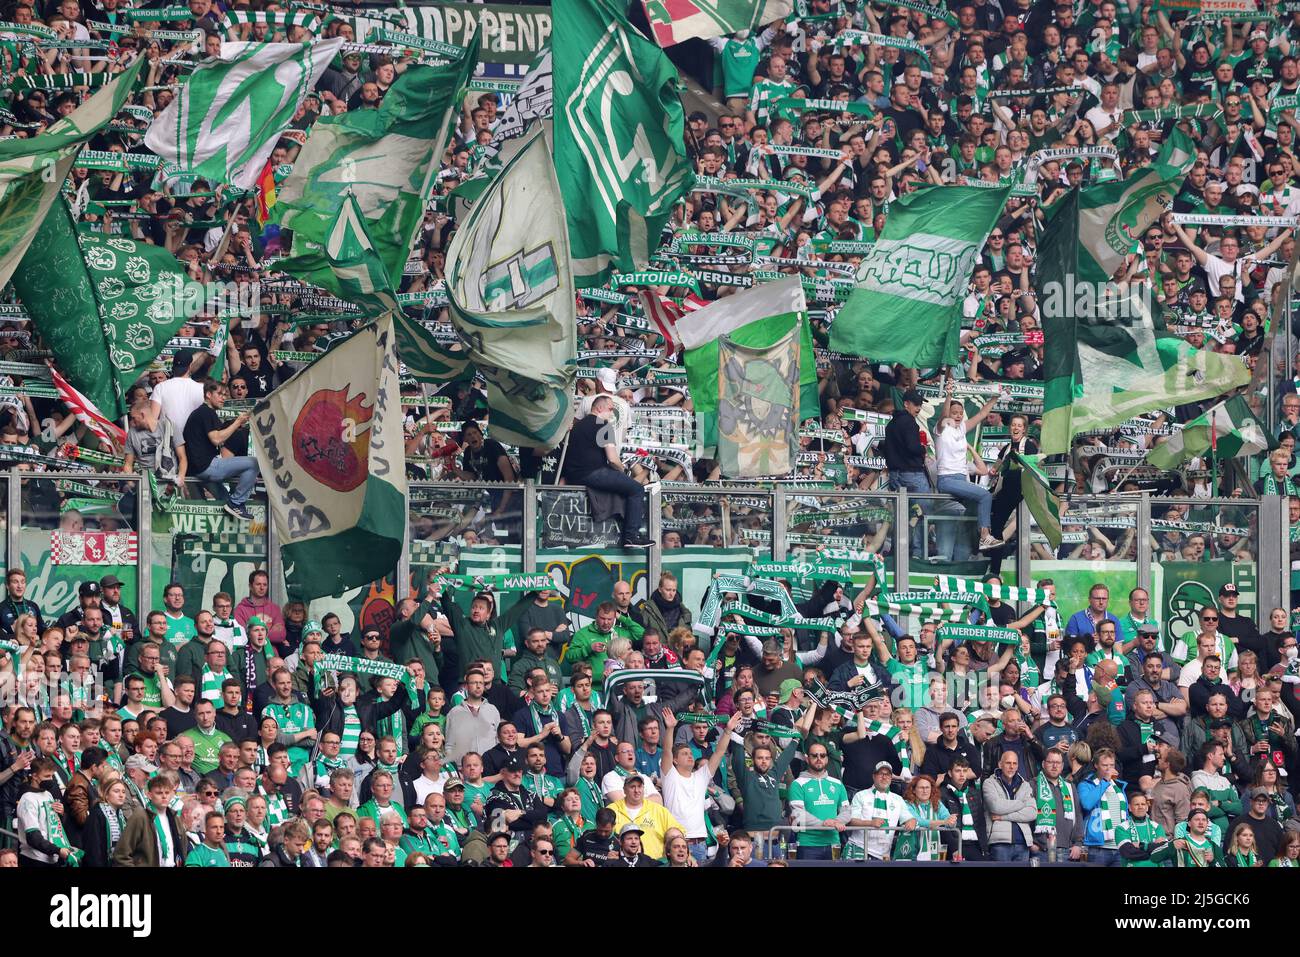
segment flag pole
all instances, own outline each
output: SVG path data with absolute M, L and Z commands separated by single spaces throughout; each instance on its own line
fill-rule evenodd
M 1217 452 L 1217 434 L 1216 425 L 1217 407 L 1210 410 L 1210 452 L 1212 475 L 1212 496 L 1217 496 L 1219 488 L 1219 478 Z

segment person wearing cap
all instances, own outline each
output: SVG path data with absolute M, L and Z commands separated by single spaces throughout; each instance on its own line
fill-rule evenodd
M 80 625 L 87 609 L 92 608 L 99 609 L 102 597 L 102 589 L 98 581 L 83 581 L 78 587 L 78 602 L 77 606 L 60 616 L 55 623 L 55 627 L 66 630 L 69 625 Z
M 889 472 L 890 488 L 917 494 L 930 494 L 932 490 L 926 467 L 926 445 L 917 419 L 923 406 L 923 397 L 914 389 L 908 389 L 902 395 L 902 408 L 896 408 L 885 430 L 882 451 Z M 912 537 L 912 558 L 921 558 L 923 545 L 918 534 Z
M 514 754 L 509 757 L 502 767 L 500 779 L 489 794 L 484 813 L 491 828 L 503 828 L 511 834 L 521 838 L 531 832 L 534 825 L 545 822 L 549 816 L 550 808 L 544 801 L 541 793 L 530 791 L 522 787 L 525 764 L 522 755 Z
M 774 724 L 794 729 L 803 712 L 804 689 L 801 680 L 794 678 L 789 678 L 781 683 L 777 692 L 777 707 L 771 710 L 769 714 L 769 720 Z
M 1242 824 L 1249 826 L 1254 833 L 1256 846 L 1260 859 L 1266 861 L 1276 857 L 1283 838 L 1283 828 L 1272 812 L 1272 799 L 1267 788 L 1256 786 L 1248 789 L 1243 802 L 1245 811 L 1233 819 L 1225 829 L 1225 834 L 1230 838 L 1234 831 Z
M 135 612 L 122 603 L 121 591 L 124 583 L 117 576 L 109 574 L 100 579 L 99 584 L 101 592 L 100 605 L 105 623 L 119 633 L 128 645 L 141 633 Z
M 893 767 L 886 761 L 880 761 L 875 766 L 872 773 L 873 786 L 857 792 L 852 799 L 848 824 L 850 836 L 844 848 L 842 860 L 887 860 L 898 829 L 911 830 L 916 827 L 916 820 L 908 811 L 903 797 L 891 790 L 893 779 Z
M 608 805 L 615 815 L 615 826 L 620 832 L 629 825 L 635 826 L 641 833 L 642 850 L 648 857 L 658 860 L 664 856 L 664 845 L 668 830 L 675 828 L 684 832 L 683 826 L 671 812 L 661 804 L 645 800 L 647 780 L 640 772 L 634 772 L 623 781 L 622 798 Z
M 1211 820 L 1209 814 L 1202 808 L 1194 807 L 1185 822 L 1181 822 L 1173 840 L 1152 852 L 1149 859 L 1156 864 L 1171 862 L 1178 867 L 1226 867 L 1222 850 L 1210 833 Z
M 1240 593 L 1236 585 L 1228 581 L 1218 589 L 1219 618 L 1217 631 L 1231 640 L 1234 646 L 1233 661 L 1229 662 L 1230 670 L 1235 670 L 1236 648 L 1245 648 L 1256 649 L 1257 654 L 1262 645 L 1260 634 L 1253 618 L 1240 614 L 1238 609 Z
M 657 867 L 662 865 L 657 859 L 644 852 L 642 839 L 644 832 L 636 823 L 625 823 L 618 831 L 619 839 L 619 853 L 617 857 L 598 862 L 600 866 L 613 867 Z

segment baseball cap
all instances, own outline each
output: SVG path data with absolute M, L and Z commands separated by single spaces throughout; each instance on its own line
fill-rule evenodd
M 443 790 L 445 791 L 450 788 L 459 788 L 463 790 L 465 787 L 464 781 L 458 777 L 453 777 L 444 783 Z
M 87 581 L 80 584 L 78 590 L 79 596 L 84 597 L 100 596 L 102 592 L 100 584 L 94 581 Z
M 646 783 L 644 777 L 639 773 L 634 772 L 628 775 L 624 782 L 626 784 L 635 781 L 641 782 L 642 784 Z
M 176 376 L 183 376 L 189 369 L 195 353 L 193 349 L 180 349 L 174 355 L 172 359 L 171 370 L 171 375 Z
M 801 682 L 797 679 L 790 678 L 783 681 L 779 687 L 779 694 L 778 701 L 782 704 L 786 703 L 792 696 L 795 691 L 802 688 Z
M 520 771 L 524 770 L 524 762 L 516 755 L 511 755 L 502 767 L 502 771 Z
M 1145 623 L 1137 626 L 1136 633 L 1139 635 L 1159 635 L 1159 628 L 1157 625 L 1149 623 Z
M 888 761 L 882 760 L 876 764 L 872 774 L 878 773 L 882 771 L 886 771 L 892 775 L 893 773 L 892 765 Z
M 605 392 L 613 394 L 617 391 L 617 374 L 615 370 L 611 368 L 602 368 L 596 370 L 596 378 Z
M 1208 813 L 1204 808 L 1192 808 L 1188 815 L 1188 820 L 1198 815 L 1203 815 L 1208 818 Z
M 1226 583 L 1220 587 L 1218 593 L 1220 596 L 1233 595 L 1240 595 L 1236 585 L 1231 583 Z
M 99 584 L 102 589 L 106 589 L 112 587 L 119 587 L 124 584 L 117 576 L 109 574 L 101 578 Z
M 903 402 L 908 403 L 913 403 L 919 405 L 925 404 L 921 395 L 916 389 L 908 389 L 903 393 L 902 398 Z
M 780 655 L 781 651 L 781 645 L 774 639 L 766 639 L 762 645 L 762 653 L 765 655 Z
M 1253 800 L 1259 798 L 1270 798 L 1269 791 L 1263 787 L 1258 786 L 1249 789 L 1249 797 Z
M 314 619 L 307 620 L 303 627 L 303 632 L 304 636 L 314 633 L 324 634 L 324 629 L 320 622 Z
M 248 620 L 247 625 L 250 629 L 255 626 L 260 626 L 269 629 L 270 624 L 266 617 L 258 615 L 253 615 Z
M 1260 30 L 1255 30 L 1250 34 L 1249 39 L 1251 41 L 1258 39 L 1262 39 L 1266 41 L 1269 39 L 1267 32 Z
M 1176 735 L 1166 732 L 1157 732 L 1152 735 L 1152 739 L 1165 744 L 1175 747 L 1179 747 L 1179 742 Z
M 635 834 L 642 835 L 646 832 L 636 824 L 630 822 L 622 827 L 619 832 L 620 839 L 621 838 L 629 834 Z
M 126 770 L 137 770 L 144 771 L 150 774 L 155 774 L 160 770 L 157 766 L 149 761 L 144 755 L 137 754 L 129 757 L 125 764 Z
M 1210 722 L 1209 727 L 1210 730 L 1215 730 L 1234 727 L 1232 721 L 1226 718 L 1219 718 Z

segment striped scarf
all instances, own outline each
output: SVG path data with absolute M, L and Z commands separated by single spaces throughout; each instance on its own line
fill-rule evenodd
M 1055 604 L 1046 591 L 1041 589 L 1015 587 L 1003 585 L 996 585 L 976 579 L 970 579 L 953 576 L 935 576 L 935 587 L 938 591 L 956 593 L 973 593 L 1004 601 L 1021 602 L 1047 606 Z
M 391 715 L 378 721 L 378 727 L 381 737 L 385 736 L 392 737 L 396 743 L 399 760 L 407 754 L 407 723 L 404 711 L 400 709 Z
M 973 841 L 979 839 L 974 827 L 974 821 L 967 795 L 968 786 L 959 790 L 955 788 L 952 789 L 959 801 L 961 810 L 961 840 L 965 841 L 969 840 Z
M 101 801 L 98 807 L 106 822 L 107 856 L 111 855 L 120 839 L 125 822 L 125 817 L 122 811 L 114 808 L 110 805 Z
M 1123 792 L 1113 782 L 1103 794 L 1099 805 L 1101 824 L 1104 840 L 1104 846 L 1108 848 L 1116 847 L 1116 831 L 1126 825 L 1128 820 L 1127 801 Z
M 1041 771 L 1036 779 L 1037 818 L 1035 824 L 1035 832 L 1048 832 L 1055 833 L 1057 825 L 1054 794 L 1051 785 Z M 1067 819 L 1074 820 L 1074 803 L 1068 783 L 1058 778 L 1058 784 L 1061 793 L 1063 813 Z
M 352 705 L 343 707 L 343 722 L 341 735 L 340 756 L 340 763 L 342 763 L 342 756 L 350 756 L 355 755 L 357 749 L 362 728 L 356 707 Z

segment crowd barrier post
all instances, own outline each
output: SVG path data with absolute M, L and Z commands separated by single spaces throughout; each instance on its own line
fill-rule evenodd
M 787 535 L 788 531 L 788 503 L 785 490 L 776 487 L 773 492 L 771 551 L 773 561 L 783 561 L 787 559 L 788 551 Z
M 16 464 L 9 469 L 7 480 L 6 540 L 7 560 L 10 567 L 21 567 L 21 474 Z
M 1151 546 L 1151 497 L 1149 491 L 1142 491 L 1136 517 L 1136 585 L 1150 593 L 1152 588 L 1151 575 L 1153 556 Z
M 908 828 L 901 826 L 845 825 L 845 832 L 862 831 L 865 846 L 867 832 L 874 831 L 900 832 L 910 830 L 918 832 L 925 831 L 940 833 L 960 833 L 960 828 L 954 825 Z M 788 833 L 795 839 L 800 832 L 826 829 L 820 828 L 811 828 L 801 825 L 778 825 L 770 828 L 762 837 L 763 860 L 771 860 L 771 851 L 780 834 Z M 939 850 L 944 852 L 945 856 L 937 859 L 942 860 L 946 859 L 946 850 L 941 844 Z M 791 840 L 788 846 L 792 848 L 796 847 L 795 841 Z M 838 861 L 846 861 L 842 856 Z M 797 851 L 794 860 L 798 860 Z
M 648 537 L 656 545 L 647 549 L 646 561 L 647 565 L 647 596 L 657 588 L 662 566 L 662 550 L 660 546 L 663 538 L 662 521 L 662 488 L 656 483 L 647 491 L 647 521 Z

